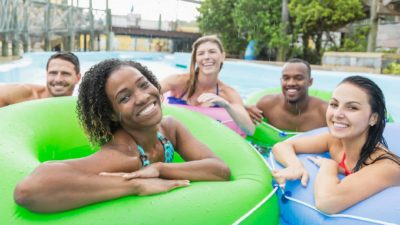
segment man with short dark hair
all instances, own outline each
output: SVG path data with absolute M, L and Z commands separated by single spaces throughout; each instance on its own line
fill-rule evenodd
M 30 100 L 52 97 L 67 96 L 72 96 L 75 86 L 79 81 L 81 76 L 80 71 L 80 65 L 79 60 L 75 54 L 68 52 L 57 52 L 50 57 L 46 65 L 47 77 L 47 86 L 32 84 L 11 84 L 1 85 L 0 90 L 0 107 Z
M 311 68 L 309 63 L 301 59 L 293 58 L 284 64 L 282 72 L 281 81 L 282 93 L 271 95 L 265 95 L 258 101 L 256 105 L 246 107 L 247 110 L 254 123 L 261 122 L 265 117 L 271 125 L 280 129 L 302 132 L 326 126 L 326 122 L 325 115 L 328 103 L 318 98 L 308 95 L 308 88 L 313 84 L 313 79 L 311 76 Z

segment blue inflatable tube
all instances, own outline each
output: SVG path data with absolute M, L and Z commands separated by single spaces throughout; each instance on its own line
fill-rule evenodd
M 312 154 L 301 154 L 299 156 L 306 169 L 310 174 L 309 182 L 306 188 L 302 186 L 299 180 L 295 181 L 287 181 L 284 194 L 280 188 L 277 192 L 279 199 L 281 225 L 302 225 L 319 224 L 327 225 L 332 224 L 339 225 L 360 225 L 383 224 L 400 224 L 400 186 L 392 187 L 388 188 L 337 214 L 331 215 L 324 214 L 315 208 L 313 189 L 318 168 L 306 158 Z M 400 142 L 399 138 L 400 128 L 400 123 L 388 123 L 386 127 L 384 134 L 386 140 L 391 151 L 398 155 L 400 154 Z M 327 131 L 327 128 L 321 128 L 298 135 L 295 137 L 306 136 Z M 283 168 L 278 162 L 274 161 L 273 156 L 267 159 L 273 168 L 279 169 Z M 330 156 L 326 152 L 325 157 Z

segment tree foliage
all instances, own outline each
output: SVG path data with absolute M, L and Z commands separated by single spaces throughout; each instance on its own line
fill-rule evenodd
M 383 71 L 384 74 L 389 74 L 400 75 L 400 63 L 393 62 L 389 64 Z
M 234 10 L 237 0 L 204 0 L 199 9 L 200 15 L 197 19 L 201 31 L 206 34 L 218 34 L 228 54 L 235 55 L 242 55 L 246 47 L 247 43 L 246 37 L 242 36 L 239 32 L 237 27 L 234 21 Z
M 348 34 L 346 34 L 342 40 L 342 45 L 335 49 L 334 48 L 335 51 L 346 52 L 363 52 L 367 51 L 367 47 L 368 41 L 367 39 L 370 28 L 369 26 L 360 26 L 355 28 L 353 31 Z
M 240 32 L 246 37 L 248 41 L 252 40 L 256 41 L 256 52 L 263 54 L 263 51 L 269 50 L 275 52 L 279 46 L 287 44 L 287 40 L 286 37 L 282 37 L 281 32 L 282 25 L 281 24 L 281 0 L 238 0 L 233 13 L 234 17 L 234 21 Z
M 293 51 L 288 51 L 288 57 L 301 53 L 297 56 L 318 64 L 325 47 L 322 41 L 328 42 L 333 40 L 329 38 L 329 33 L 337 30 L 352 22 L 365 17 L 361 0 L 290 0 L 289 6 L 290 16 L 289 28 L 290 33 L 286 35 L 282 34 L 281 14 L 282 12 L 282 0 L 205 0 L 199 9 L 200 15 L 198 19 L 199 26 L 202 32 L 219 34 L 228 52 L 232 54 L 242 54 L 249 40 L 256 40 L 256 51 L 265 50 L 274 51 L 279 47 L 285 46 Z M 354 48 L 360 48 L 361 42 L 357 43 L 355 39 L 350 36 L 343 43 Z M 303 44 L 299 48 L 299 42 Z M 323 35 L 328 33 L 327 37 Z
M 364 18 L 363 6 L 360 0 L 337 0 L 333 1 L 329 0 L 291 0 L 289 6 L 290 14 L 293 20 L 292 24 L 294 33 L 301 36 L 303 47 L 303 57 L 308 59 L 312 58 L 309 43 L 310 39 L 314 44 L 315 53 L 317 58 L 310 61 L 319 61 L 323 51 L 322 40 L 324 32 L 336 31 L 340 28 L 354 21 Z

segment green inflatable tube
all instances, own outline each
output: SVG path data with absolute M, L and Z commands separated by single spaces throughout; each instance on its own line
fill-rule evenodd
M 32 101 L 0 108 L 0 128 L 1 132 L 0 143 L 0 171 L 1 175 L 0 184 L 2 196 L 0 200 L 0 224 L 9 225 L 57 224 L 74 225 L 105 224 L 109 225 L 142 224 L 279 224 L 279 212 L 277 198 L 271 184 L 272 179 L 271 174 L 262 157 L 242 138 L 225 126 L 203 115 L 184 109 L 171 106 L 165 106 L 164 115 L 172 115 L 185 124 L 193 134 L 206 144 L 221 158 L 229 165 L 232 175 L 230 182 L 192 182 L 191 186 L 152 196 L 129 196 L 60 213 L 46 214 L 33 213 L 15 204 L 13 197 L 13 192 L 16 184 L 42 162 L 50 160 L 57 160 L 81 157 L 91 154 L 95 151 L 91 148 L 87 139 L 78 123 L 75 112 L 76 97 L 61 97 Z M 180 157 L 176 157 L 175 161 L 180 162 Z
M 271 147 L 275 144 L 279 142 L 283 141 L 299 133 L 300 132 L 289 131 L 285 130 L 281 130 L 269 124 L 268 121 L 264 120 L 265 121 L 256 126 L 255 133 L 251 136 L 247 136 L 246 139 L 253 144 L 265 149 L 267 153 Z M 280 87 L 276 88 L 269 88 L 255 93 L 249 96 L 246 101 L 246 105 L 255 105 L 264 95 L 281 93 L 281 88 Z M 309 95 L 320 98 L 323 100 L 328 101 L 331 97 L 331 92 L 321 90 L 313 89 L 309 89 Z
M 251 136 L 247 136 L 246 139 L 247 140 L 251 143 L 258 146 L 263 148 L 266 149 L 265 151 L 269 152 L 269 148 L 270 148 L 275 144 L 277 143 L 285 140 L 300 133 L 300 132 L 285 131 L 277 128 L 276 128 L 265 121 L 256 126 L 256 128 L 255 133 Z

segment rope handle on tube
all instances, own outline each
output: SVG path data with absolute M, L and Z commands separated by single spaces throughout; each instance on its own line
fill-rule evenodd
M 367 222 L 384 225 L 397 225 L 394 223 L 392 223 L 379 220 L 372 219 L 364 217 L 351 215 L 347 214 L 327 214 L 313 206 L 303 201 L 291 197 L 291 192 L 289 191 L 284 191 L 284 186 L 286 185 L 280 185 L 276 183 L 274 185 L 273 183 L 274 189 L 280 189 L 282 194 L 281 200 L 284 204 L 288 201 L 292 201 L 307 207 L 318 212 L 319 213 L 323 214 L 325 216 L 333 218 L 348 218 Z M 273 170 L 275 170 L 275 165 L 272 152 L 271 152 L 269 157 L 271 165 L 270 165 L 266 162 L 269 168 Z

